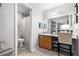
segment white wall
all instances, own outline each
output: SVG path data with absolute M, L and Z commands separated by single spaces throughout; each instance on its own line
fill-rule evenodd
M 78 17 L 78 23 L 76 23 L 74 22 L 75 18 L 75 17 L 74 15 L 73 22 L 73 27 L 72 25 L 73 31 L 73 35 L 78 36 L 79 36 L 79 14 Z
M 7 45 L 6 43 L 7 47 L 14 48 L 14 4 L 4 3 L 3 3 L 1 8 L 0 6 L 0 41 L 6 41 L 7 43 Z
M 68 3 L 61 5 L 52 9 L 48 10 L 44 12 L 44 18 L 46 19 L 50 18 L 57 17 L 65 15 L 73 14 L 74 12 L 74 4 L 72 3 Z
M 73 29 L 74 27 L 73 32 L 73 33 L 76 37 L 78 35 L 79 36 L 79 13 L 78 13 L 78 23 L 76 24 L 73 24 Z M 79 5 L 78 3 L 78 7 L 79 7 Z M 75 15 L 74 18 L 75 20 Z M 79 11 L 79 9 L 79 8 L 78 9 L 78 10 Z M 74 19 L 73 22 L 74 23 Z
M 74 24 L 73 27 L 74 28 L 73 31 L 73 35 L 78 36 L 79 36 L 79 22 L 78 24 Z
M 23 24 L 23 31 L 24 41 L 26 49 L 30 49 L 30 33 L 31 27 L 30 20 L 30 16 L 23 18 L 23 22 L 22 20 Z
M 17 12 L 17 18 L 18 22 L 17 27 L 18 25 L 18 33 L 19 37 L 21 37 L 22 31 L 21 33 L 22 29 L 21 23 L 22 21 L 22 14 L 19 12 Z
M 73 34 L 75 37 L 79 36 L 79 14 L 78 17 L 78 23 L 75 23 L 75 15 L 71 15 L 73 16 L 72 21 L 72 22 Z M 79 9 L 78 10 L 79 12 Z
M 39 23 L 38 25 L 39 22 L 43 23 L 43 14 L 41 10 L 39 9 L 41 8 L 32 4 L 28 4 L 32 9 L 32 31 L 31 44 L 31 49 L 39 48 L 38 47 L 38 34 L 44 31 L 42 30 L 44 29 L 39 29 Z

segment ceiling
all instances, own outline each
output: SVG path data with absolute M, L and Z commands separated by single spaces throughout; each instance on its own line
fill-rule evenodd
M 28 3 L 29 5 L 40 10 L 41 11 L 50 10 L 48 9 L 54 8 L 63 4 L 65 3 Z M 19 2 L 17 6 L 19 7 L 17 7 L 19 12 L 20 12 L 26 15 L 29 15 L 29 10 L 24 4 L 20 3 Z
M 32 6 L 36 6 L 34 7 L 39 8 L 43 11 L 48 10 L 52 8 L 54 8 L 63 4 L 65 3 L 28 3 Z
M 30 12 L 29 8 L 26 8 L 28 7 L 23 4 L 19 3 L 18 2 L 17 7 L 18 12 L 23 14 L 24 15 L 28 16 Z

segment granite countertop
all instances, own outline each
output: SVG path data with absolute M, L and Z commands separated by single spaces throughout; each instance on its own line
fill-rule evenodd
M 55 34 L 51 34 L 41 33 L 38 35 L 44 35 L 53 36 L 57 37 L 59 36 Z M 74 35 L 72 35 L 73 40 L 74 39 L 76 39 L 78 38 Z
M 43 35 L 54 36 L 58 37 L 58 35 L 50 34 L 49 34 L 42 33 L 38 35 Z

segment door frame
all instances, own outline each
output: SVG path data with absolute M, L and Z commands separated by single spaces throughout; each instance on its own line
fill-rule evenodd
M 16 57 L 17 55 L 17 46 L 18 42 L 17 44 L 18 40 L 18 28 L 17 24 L 18 26 L 17 14 L 17 4 L 19 3 L 14 3 L 14 17 L 15 15 L 14 19 L 15 17 L 14 24 L 14 39 L 15 37 L 14 42 L 15 53 L 14 53 Z M 22 3 L 21 4 L 27 7 L 28 9 L 29 7 L 30 13 L 30 43 L 29 41 L 30 45 L 30 51 L 31 49 L 31 44 L 32 32 L 32 9 L 28 4 Z

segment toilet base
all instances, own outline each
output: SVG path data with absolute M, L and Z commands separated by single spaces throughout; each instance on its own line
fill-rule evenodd
M 23 46 L 23 42 L 18 42 L 18 48 L 22 48 Z

